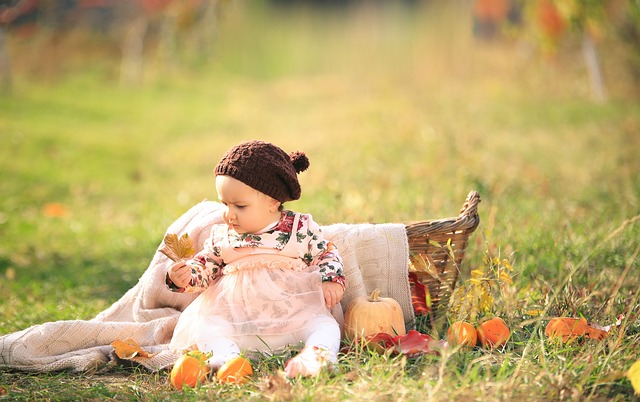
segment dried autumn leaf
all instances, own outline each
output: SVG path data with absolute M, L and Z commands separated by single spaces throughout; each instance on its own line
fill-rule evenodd
M 359 379 L 359 375 L 357 371 L 352 371 L 354 370 L 347 372 L 343 377 L 346 382 L 354 382 Z
M 582 336 L 592 339 L 599 340 L 603 340 L 608 334 L 612 327 L 621 325 L 624 316 L 620 315 L 617 319 L 616 323 L 608 326 L 602 326 L 595 323 L 587 322 L 585 318 L 556 317 L 550 320 L 545 330 L 545 334 L 550 338 L 561 337 L 563 342 Z
M 608 331 L 594 327 L 588 325 L 585 334 L 587 338 L 598 340 L 602 340 L 608 335 Z
M 421 354 L 430 353 L 436 354 L 438 353 L 437 349 L 443 348 L 445 344 L 444 341 L 436 341 L 428 335 L 415 330 L 410 330 L 407 334 L 394 337 L 388 334 L 380 333 L 367 337 L 367 341 L 380 344 L 389 350 L 409 356 L 413 356 Z
M 412 304 L 414 311 L 416 315 L 423 315 L 429 313 L 431 307 L 429 290 L 425 285 L 420 282 L 417 276 L 413 271 L 409 275 L 409 279 L 411 294 Z
M 47 203 L 43 205 L 42 210 L 42 214 L 47 217 L 63 217 L 69 214 L 68 208 L 64 204 L 52 202 L 51 203 Z
M 627 373 L 627 376 L 631 383 L 633 388 L 636 395 L 640 395 L 640 360 L 639 360 L 632 364 Z
M 402 354 L 410 356 L 426 353 L 434 353 L 433 345 L 434 341 L 430 336 L 421 333 L 415 330 L 410 330 L 406 335 L 397 337 L 397 347 Z
M 608 334 L 610 330 L 614 327 L 620 326 L 625 317 L 624 315 L 620 314 L 617 318 L 616 323 L 605 326 L 602 326 L 596 323 L 589 322 L 587 328 L 586 334 L 588 338 L 596 339 L 597 340 L 601 340 L 605 338 Z
M 266 377 L 258 386 L 265 396 L 272 400 L 290 400 L 291 398 L 292 387 L 285 372 L 279 369 L 277 372 Z
M 114 347 L 116 355 L 120 358 L 126 360 L 132 359 L 137 356 L 142 357 L 148 358 L 154 356 L 156 353 L 149 353 L 145 351 L 139 346 L 135 340 L 131 339 L 127 339 L 126 341 L 118 340 L 111 343 L 111 346 Z
M 164 238 L 164 245 L 158 250 L 161 252 L 173 261 L 177 261 L 190 258 L 195 254 L 195 250 L 187 233 L 185 233 L 180 237 L 176 234 L 166 234 Z
M 375 333 L 377 334 L 370 335 L 365 338 L 368 343 L 378 344 L 383 346 L 386 348 L 395 346 L 394 337 L 389 334 L 385 333 Z
M 587 327 L 587 322 L 585 318 L 579 318 L 579 319 L 567 317 L 556 317 L 551 319 L 545 329 L 545 334 L 550 338 L 561 338 L 563 342 L 567 342 L 569 339 L 585 335 Z

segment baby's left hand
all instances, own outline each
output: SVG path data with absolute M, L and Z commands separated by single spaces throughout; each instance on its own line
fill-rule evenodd
M 330 309 L 339 303 L 343 296 L 344 290 L 343 286 L 338 283 L 329 281 L 324 281 L 326 282 L 322 282 L 322 289 L 326 305 Z

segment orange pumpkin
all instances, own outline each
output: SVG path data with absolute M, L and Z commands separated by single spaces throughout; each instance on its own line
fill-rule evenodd
M 204 381 L 208 373 L 206 363 L 207 355 L 201 352 L 189 352 L 179 357 L 174 365 L 170 374 L 170 382 L 173 387 L 177 389 L 182 389 L 185 385 L 193 388 Z
M 346 337 L 353 340 L 363 338 L 380 333 L 385 333 L 391 335 L 405 335 L 406 331 L 403 313 L 401 307 L 397 301 L 391 298 L 385 297 L 380 297 L 380 289 L 375 289 L 370 296 L 362 296 L 355 299 L 348 307 L 345 313 L 344 320 L 344 330 Z
M 477 332 L 475 328 L 470 323 L 463 321 L 459 321 L 452 323 L 447 332 L 447 336 L 448 342 L 452 345 L 456 345 L 469 347 L 473 348 L 477 342 Z
M 220 367 L 217 373 L 217 378 L 220 383 L 231 383 L 240 384 L 246 382 L 249 376 L 253 374 L 253 370 L 250 362 L 246 359 L 240 356 L 228 361 Z
M 505 322 L 499 317 L 494 317 L 480 324 L 477 329 L 477 333 L 478 339 L 483 346 L 492 348 L 504 345 L 510 336 L 510 332 Z

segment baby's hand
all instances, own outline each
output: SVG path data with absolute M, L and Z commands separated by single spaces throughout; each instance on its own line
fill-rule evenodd
M 322 289 L 326 305 L 330 309 L 339 303 L 343 296 L 344 292 L 343 286 L 338 283 L 329 281 L 323 281 L 322 284 Z
M 187 266 L 184 260 L 181 260 L 176 262 L 169 268 L 168 273 L 169 277 L 175 286 L 182 288 L 189 284 L 191 280 L 191 267 Z

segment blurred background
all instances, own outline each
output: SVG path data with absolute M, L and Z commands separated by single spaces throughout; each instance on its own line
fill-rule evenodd
M 55 81 L 63 76 L 88 69 L 97 70 L 101 78 L 125 85 L 135 85 L 166 79 L 167 74 L 191 74 L 214 63 L 219 70 L 252 76 L 294 73 L 344 72 L 350 68 L 359 74 L 364 67 L 393 69 L 404 68 L 407 74 L 415 74 L 418 68 L 436 82 L 444 75 L 465 79 L 472 72 L 497 77 L 508 71 L 474 58 L 473 49 L 481 48 L 488 53 L 503 45 L 512 51 L 504 62 L 510 65 L 509 73 L 518 75 L 526 83 L 527 65 L 559 70 L 557 78 L 575 81 L 570 95 L 590 97 L 596 101 L 603 101 L 610 97 L 636 96 L 640 77 L 640 7 L 636 0 L 396 0 L 266 0 L 252 1 L 228 0 L 1 0 L 0 5 L 0 76 L 3 91 L 10 91 L 13 81 L 22 78 Z M 277 40 L 281 52 L 271 52 L 264 40 Z M 533 87 L 551 82 L 528 83 Z

